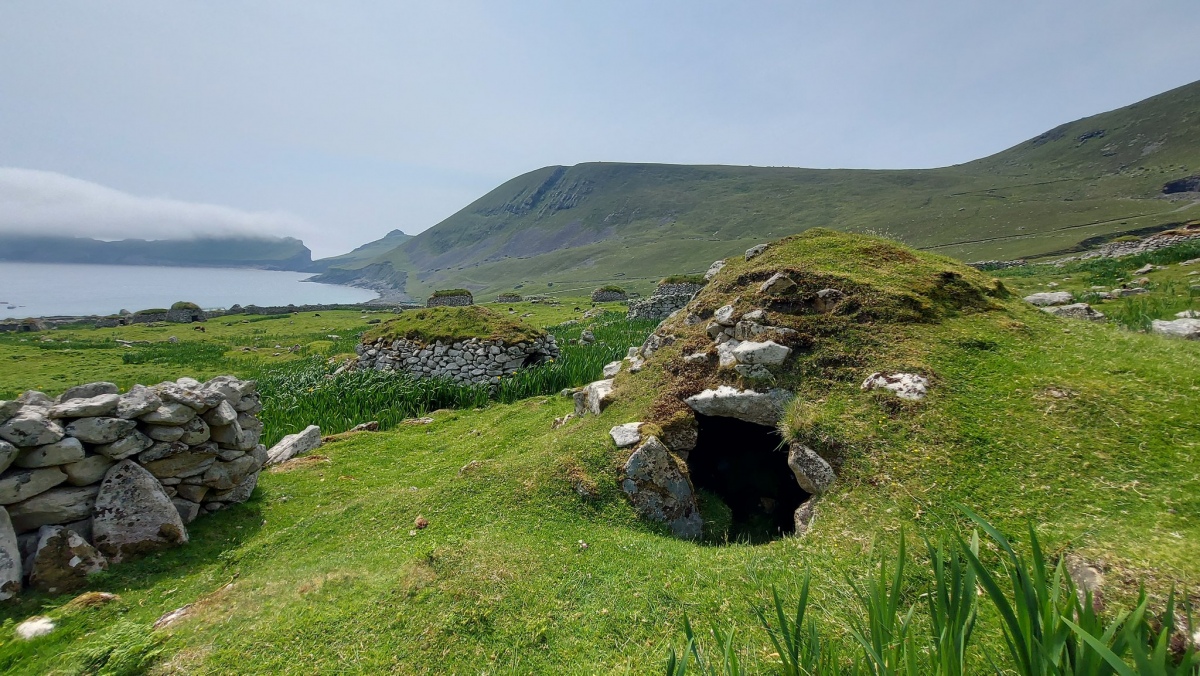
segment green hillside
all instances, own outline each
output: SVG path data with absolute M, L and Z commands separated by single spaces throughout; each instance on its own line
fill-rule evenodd
M 389 232 L 382 238 L 360 246 L 345 254 L 319 259 L 313 263 L 314 267 L 323 270 L 330 267 L 353 268 L 358 264 L 368 263 L 377 257 L 397 247 L 413 237 L 397 229 Z
M 924 170 L 852 170 L 600 163 L 546 167 L 512 179 L 430 229 L 372 260 L 333 266 L 330 281 L 354 280 L 354 268 L 418 297 L 445 286 L 463 286 L 485 294 L 519 287 L 529 292 L 571 293 L 619 278 L 627 288 L 644 291 L 665 274 L 703 271 L 709 263 L 758 243 L 814 227 L 883 234 L 911 245 L 966 260 L 1036 256 L 1077 246 L 1081 241 L 1200 218 L 1199 193 L 1162 196 L 1163 184 L 1200 172 L 1200 83 L 1194 83 L 1124 108 L 1068 123 L 993 156 L 953 167 Z

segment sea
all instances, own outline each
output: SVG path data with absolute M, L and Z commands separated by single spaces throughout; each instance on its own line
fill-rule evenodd
M 259 306 L 361 303 L 378 297 L 373 291 L 344 286 L 305 282 L 311 273 L 242 269 L 26 263 L 0 262 L 0 319 L 55 316 L 110 315 L 124 309 L 133 312 L 143 309 L 168 307 L 178 301 L 192 302 L 205 309 L 227 308 L 236 304 Z

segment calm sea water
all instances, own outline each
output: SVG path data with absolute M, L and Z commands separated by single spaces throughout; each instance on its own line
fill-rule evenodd
M 372 291 L 342 286 L 303 282 L 311 273 L 218 268 L 194 268 L 22 263 L 0 262 L 0 319 L 63 315 L 113 314 L 122 309 L 131 310 L 167 307 L 178 301 L 189 301 L 206 308 L 226 308 L 235 304 L 248 305 L 326 304 L 363 302 L 377 297 Z

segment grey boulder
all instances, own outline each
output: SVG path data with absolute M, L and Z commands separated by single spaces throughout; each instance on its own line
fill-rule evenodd
M 1192 340 L 1200 340 L 1200 319 L 1188 318 L 1181 318 L 1170 321 L 1158 320 L 1152 320 L 1152 331 L 1158 334 Z
M 112 417 L 89 417 L 72 421 L 66 427 L 66 434 L 89 444 L 110 444 L 132 432 L 136 427 L 135 421 Z
M 113 563 L 188 542 L 188 536 L 180 515 L 156 478 L 148 471 L 130 460 L 122 460 L 109 470 L 101 485 L 93 512 L 93 536 L 96 547 Z
M 319 426 L 311 425 L 301 432 L 286 436 L 267 452 L 266 465 L 272 465 L 287 461 L 294 457 L 310 452 L 321 446 L 321 432 Z
M 65 402 L 78 399 L 88 399 L 104 395 L 114 395 L 119 393 L 119 389 L 114 383 L 108 382 L 95 382 L 69 388 L 61 394 L 58 400 L 60 402 Z
M 120 396 L 114 393 L 97 395 L 93 397 L 83 398 L 73 398 L 52 406 L 48 415 L 52 418 L 74 418 L 100 416 L 106 416 L 115 412 L 120 401 Z
M 163 403 L 160 397 L 151 389 L 141 385 L 134 385 L 129 392 L 121 396 L 115 413 L 117 417 L 128 419 L 138 418 L 158 409 Z
M 18 456 L 19 450 L 14 446 L 6 441 L 0 440 L 0 472 L 2 472 L 12 464 Z
M 798 443 L 792 443 L 789 448 L 788 459 L 788 464 L 801 488 L 812 495 L 820 495 L 827 491 L 834 482 L 836 477 L 829 463 L 809 447 Z
M 1041 307 L 1070 304 L 1074 299 L 1072 293 L 1065 291 L 1058 291 L 1056 292 L 1042 292 L 1033 294 L 1025 297 L 1024 300 L 1029 303 Z
M 1105 315 L 1096 310 L 1086 303 L 1074 303 L 1074 304 L 1046 307 L 1041 308 L 1042 311 L 1055 316 L 1070 319 L 1081 319 L 1093 321 L 1100 321 L 1105 319 Z
M 0 505 L 9 505 L 23 501 L 51 489 L 67 480 L 67 476 L 60 468 L 52 467 L 10 472 L 0 479 Z
M 86 453 L 81 442 L 77 439 L 72 437 L 66 437 L 54 443 L 41 446 L 24 449 L 16 459 L 14 464 L 19 467 L 28 469 L 68 464 L 81 460 L 85 457 Z
M 14 529 L 19 533 L 29 532 L 47 525 L 69 523 L 89 518 L 98 490 L 98 485 L 80 487 L 56 487 L 26 500 L 9 506 L 8 510 Z
M 19 593 L 23 576 L 22 571 L 22 558 L 18 539 L 7 512 L 4 508 L 0 506 L 0 600 L 7 600 Z
M 74 486 L 85 486 L 100 482 L 115 460 L 101 455 L 90 455 L 79 461 L 64 465 L 60 468 L 67 474 L 67 483 Z
M 64 435 L 64 429 L 56 422 L 49 419 L 37 411 L 26 407 L 0 426 L 0 438 L 19 447 L 41 446 L 59 441 Z

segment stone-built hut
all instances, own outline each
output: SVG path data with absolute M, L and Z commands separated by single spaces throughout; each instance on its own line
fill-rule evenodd
M 356 349 L 358 356 L 351 368 L 401 373 L 420 378 L 444 378 L 465 384 L 499 385 L 500 379 L 519 370 L 558 358 L 559 350 L 554 336 L 514 318 L 510 318 L 486 307 L 473 305 L 464 307 L 438 307 L 404 311 L 394 319 L 379 325 L 364 335 Z
M 428 299 L 426 305 L 428 307 L 457 307 L 473 305 L 473 297 L 470 291 L 465 289 L 436 290 Z

